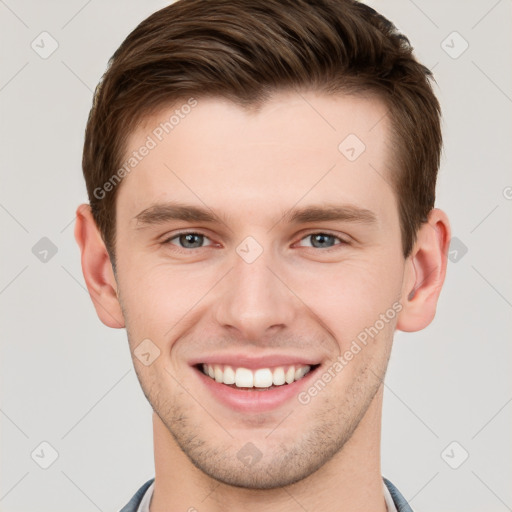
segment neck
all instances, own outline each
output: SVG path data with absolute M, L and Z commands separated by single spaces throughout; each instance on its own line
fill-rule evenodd
M 331 512 L 347 512 L 357 510 L 371 510 L 375 512 L 386 512 L 380 464 L 380 447 L 382 396 L 383 388 L 381 387 L 351 438 L 335 456 L 315 472 L 294 484 L 274 489 L 248 489 L 231 486 L 213 479 L 194 466 L 183 452 L 158 416 L 153 412 L 155 471 L 154 491 L 149 512 L 162 512 L 172 510 L 199 510 L 203 512 L 228 512 L 242 510 L 249 512 L 268 512 L 272 511 L 289 512 L 300 510 Z

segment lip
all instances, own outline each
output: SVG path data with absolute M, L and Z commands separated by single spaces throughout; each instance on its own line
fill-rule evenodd
M 228 365 L 236 368 L 241 367 L 253 370 L 261 368 L 271 368 L 279 366 L 299 365 L 302 366 L 308 365 L 313 366 L 320 364 L 321 360 L 296 356 L 291 354 L 287 355 L 268 355 L 256 357 L 252 357 L 245 353 L 240 354 L 233 354 L 204 356 L 190 361 L 189 363 L 192 367 L 202 363 L 213 365 Z
M 284 384 L 278 387 L 266 390 L 256 390 L 256 388 L 249 390 L 243 388 L 237 389 L 218 382 L 206 375 L 196 367 L 192 368 L 197 377 L 200 382 L 200 385 L 205 387 L 215 400 L 235 411 L 243 413 L 256 413 L 267 412 L 277 408 L 296 397 L 302 389 L 310 385 L 310 382 L 318 372 L 322 365 L 318 365 L 301 379 L 290 384 Z M 236 367 L 242 367 L 239 361 Z

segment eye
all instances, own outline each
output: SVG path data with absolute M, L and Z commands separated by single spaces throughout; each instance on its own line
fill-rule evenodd
M 329 233 L 321 232 L 311 233 L 302 238 L 301 241 L 310 239 L 312 244 L 308 247 L 323 249 L 329 249 L 336 245 L 345 245 L 348 243 L 339 237 Z M 336 244 L 332 244 L 336 240 L 342 243 Z
M 178 245 L 173 243 L 173 240 L 178 239 L 179 248 L 184 249 L 194 249 L 203 247 L 203 243 L 205 240 L 209 240 L 207 236 L 200 233 L 194 232 L 183 232 L 174 235 L 168 239 L 164 240 L 163 244 L 167 244 Z M 209 246 L 214 244 L 210 243 Z

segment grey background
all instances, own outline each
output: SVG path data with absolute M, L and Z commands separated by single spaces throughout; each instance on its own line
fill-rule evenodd
M 152 445 L 151 410 L 142 393 L 132 366 L 125 331 L 108 329 L 97 318 L 83 280 L 79 251 L 73 237 L 75 208 L 87 199 L 81 169 L 83 133 L 94 89 L 109 58 L 127 34 L 145 17 L 168 3 L 163 1 L 91 0 L 54 1 L 0 0 L 0 141 L 0 216 L 2 243 L 0 274 L 1 347 L 0 464 L 0 511 L 117 511 L 146 480 L 154 476 Z M 512 89 L 511 0 L 442 1 L 396 0 L 371 3 L 409 36 L 419 58 L 434 71 L 444 114 L 445 151 L 439 177 L 437 205 L 449 214 L 454 238 L 448 272 L 435 321 L 420 333 L 397 333 L 386 382 L 382 442 L 382 473 L 397 485 L 416 511 L 512 511 L 511 462 L 512 384 L 510 331 L 512 326 L 511 236 L 512 188 Z M 42 48 L 40 33 L 45 30 L 59 43 L 56 51 L 45 60 L 31 48 L 32 40 Z M 46 440 L 58 453 L 58 459 L 46 470 L 39 466 L 50 461 L 51 449 L 40 444 Z M 40 260 L 49 245 L 46 236 L 58 251 L 46 253 L 46 262 Z M 51 40 L 45 39 L 44 49 L 51 49 Z

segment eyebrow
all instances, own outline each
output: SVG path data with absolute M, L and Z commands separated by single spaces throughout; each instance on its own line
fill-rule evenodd
M 300 208 L 291 208 L 283 213 L 279 222 L 294 224 L 328 221 L 345 221 L 369 224 L 377 224 L 377 217 L 375 213 L 367 209 L 349 205 L 318 204 Z M 211 209 L 185 204 L 168 202 L 155 204 L 143 210 L 132 219 L 136 221 L 138 229 L 146 226 L 162 224 L 174 220 L 180 220 L 188 222 L 201 222 L 226 224 L 226 217 L 216 214 Z

